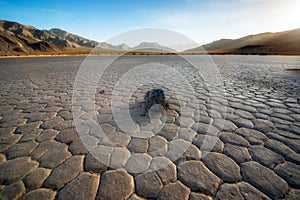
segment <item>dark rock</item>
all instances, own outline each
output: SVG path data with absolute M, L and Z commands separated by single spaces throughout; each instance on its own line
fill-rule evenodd
M 153 89 L 146 92 L 144 97 L 145 103 L 145 107 L 148 112 L 149 110 L 152 106 L 156 104 L 160 104 L 164 109 L 167 109 L 169 106 L 166 100 L 164 91 L 161 89 Z

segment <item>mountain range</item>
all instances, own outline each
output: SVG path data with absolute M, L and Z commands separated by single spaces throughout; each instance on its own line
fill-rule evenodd
M 253 35 L 251 35 L 237 39 L 224 39 L 218 40 L 208 44 L 206 44 L 196 48 L 187 50 L 184 52 L 193 53 L 199 53 L 222 54 L 253 54 L 270 55 L 270 54 L 274 55 L 278 54 L 283 55 L 300 55 L 300 28 L 298 29 L 292 30 L 274 33 L 269 32 Z
M 97 52 L 111 53 L 118 53 L 135 50 L 150 51 L 154 50 L 157 51 L 169 51 L 174 52 L 175 50 L 163 46 L 157 43 L 153 42 L 143 42 L 136 46 L 132 48 L 124 43 L 119 45 L 115 45 L 109 44 L 105 42 L 99 42 L 87 39 L 77 35 L 69 33 L 61 29 L 55 28 L 48 30 L 40 30 L 32 26 L 25 25 L 15 22 L 0 20 L 0 55 L 24 54 L 37 53 L 41 53 L 50 52 L 55 54 L 59 52 L 61 53 L 66 52 L 73 53 L 80 52 L 87 53 L 96 47 Z
M 109 53 L 139 52 L 148 53 L 159 52 L 160 54 L 174 52 L 172 53 L 177 53 L 174 49 L 169 48 L 154 42 L 143 42 L 134 47 L 130 47 L 126 44 L 114 45 L 108 43 L 91 40 L 85 38 L 65 31 L 57 28 L 55 28 L 48 30 L 41 30 L 29 25 L 25 25 L 15 22 L 0 20 L 0 55 L 12 55 L 35 54 L 87 54 L 92 50 L 96 48 L 96 54 Z M 300 29 L 293 30 L 274 33 L 263 33 L 255 35 L 251 35 L 237 39 L 223 39 L 178 53 L 190 54 L 203 54 L 207 53 L 212 54 L 273 54 L 296 55 L 300 55 Z

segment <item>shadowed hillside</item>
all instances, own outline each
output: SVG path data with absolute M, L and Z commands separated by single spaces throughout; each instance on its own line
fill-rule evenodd
M 95 47 L 98 43 L 94 41 L 86 39 L 76 35 L 74 35 L 58 29 L 44 30 L 40 30 L 34 27 L 20 24 L 16 22 L 12 22 L 8 21 L 0 20 L 0 46 L 1 44 L 0 52 L 2 55 L 5 54 L 32 53 L 41 52 L 57 52 L 64 51 L 69 48 L 91 48 Z
M 126 50 L 130 48 L 126 44 L 122 44 L 117 46 L 111 45 L 104 42 L 102 43 L 87 39 L 77 35 L 69 33 L 63 30 L 56 28 L 48 30 L 40 30 L 32 26 L 25 25 L 15 22 L 0 20 L 0 55 L 8 55 L 49 54 L 88 54 L 93 48 L 97 47 L 96 53 L 120 53 L 120 51 Z
M 266 54 L 266 55 L 270 54 L 277 55 L 275 54 L 292 55 L 300 55 L 300 29 L 293 30 L 275 33 L 264 33 L 255 35 L 251 35 L 237 39 L 233 40 L 234 39 L 222 39 L 193 49 L 187 50 L 184 52 L 195 53 L 206 53 L 201 49 L 204 48 L 208 53 L 223 54 Z
M 88 54 L 92 51 L 93 54 L 120 54 L 131 51 L 131 54 L 153 52 L 176 52 L 174 50 L 156 43 L 143 42 L 132 48 L 124 43 L 118 45 L 114 45 L 104 42 L 98 42 L 84 38 L 57 28 L 55 28 L 48 30 L 40 30 L 32 26 L 25 25 L 15 22 L 0 20 L 0 55 L 52 55 L 67 54 L 71 55 L 78 54 Z

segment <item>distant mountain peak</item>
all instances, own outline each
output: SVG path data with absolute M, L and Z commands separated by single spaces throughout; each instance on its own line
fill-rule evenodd
M 116 47 L 121 50 L 127 50 L 125 51 L 130 50 L 130 47 L 125 43 L 123 43 L 116 46 Z
M 149 42 L 145 41 L 143 42 L 142 42 L 136 46 L 131 49 L 131 50 L 136 51 L 149 51 L 166 52 L 176 52 L 176 50 L 170 48 L 159 44 L 160 43 L 154 42 Z
M 63 37 L 64 36 L 68 34 L 70 34 L 66 31 L 62 30 L 58 28 L 51 28 L 51 29 L 47 31 L 54 34 L 55 34 L 55 35 Z

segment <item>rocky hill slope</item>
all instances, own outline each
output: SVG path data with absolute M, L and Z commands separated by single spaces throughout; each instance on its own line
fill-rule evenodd
M 208 53 L 225 54 L 267 54 L 265 55 L 271 54 L 296 55 L 300 55 L 300 29 L 293 30 L 274 33 L 264 33 L 253 35 L 251 35 L 237 39 L 224 39 L 218 40 L 208 44 L 206 44 L 196 48 L 187 50 L 185 52 L 203 53 L 205 48 Z

